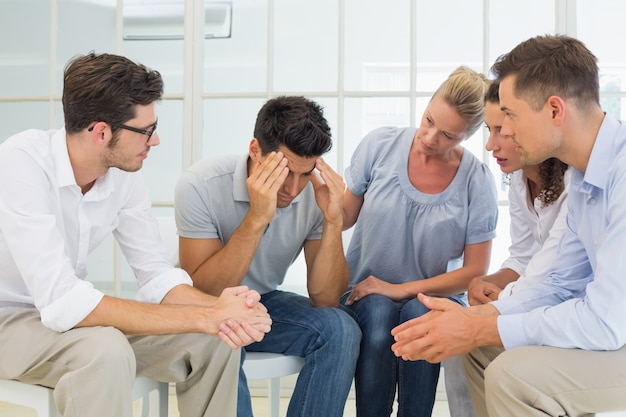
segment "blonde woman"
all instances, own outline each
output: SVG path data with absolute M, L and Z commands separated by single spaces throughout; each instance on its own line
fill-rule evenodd
M 390 348 L 393 342 L 390 330 L 404 321 L 423 315 L 428 310 L 415 298 L 418 293 L 450 297 L 464 304 L 464 293 L 471 278 L 487 272 L 497 218 L 497 201 L 494 179 L 488 168 L 461 145 L 481 126 L 484 118 L 484 99 L 488 81 L 483 76 L 466 67 L 458 67 L 433 95 L 422 117 L 419 129 L 388 127 L 377 129 L 366 136 L 355 151 L 345 176 L 347 188 L 344 200 L 344 229 L 356 226 L 346 255 L 351 271 L 351 291 L 343 297 L 343 303 L 352 310 L 362 330 L 363 338 L 355 377 L 357 417 L 378 417 L 391 415 L 397 385 L 398 389 L 398 416 L 431 416 L 439 373 L 439 364 L 430 364 L 424 361 L 410 362 L 396 358 Z M 447 273 L 449 261 L 463 256 L 463 266 Z

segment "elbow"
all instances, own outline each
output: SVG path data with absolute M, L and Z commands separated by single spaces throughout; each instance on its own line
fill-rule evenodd
M 326 307 L 333 307 L 335 308 L 339 306 L 340 302 L 340 295 L 333 295 L 318 293 L 311 293 L 309 290 L 309 298 L 313 306 L 317 308 L 317 307 L 321 308 Z
M 330 307 L 335 308 L 339 307 L 339 301 L 337 300 L 334 301 L 330 300 L 315 300 L 314 298 L 310 298 L 311 300 L 312 305 L 317 308 Z

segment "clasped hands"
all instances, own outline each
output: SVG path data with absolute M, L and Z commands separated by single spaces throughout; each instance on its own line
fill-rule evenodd
M 223 291 L 214 307 L 222 311 L 225 319 L 218 324 L 217 336 L 226 344 L 233 349 L 245 346 L 262 340 L 265 334 L 271 330 L 272 321 L 265 306 L 260 301 L 260 295 L 257 291 L 249 290 L 247 286 L 239 286 L 235 287 L 227 288 Z

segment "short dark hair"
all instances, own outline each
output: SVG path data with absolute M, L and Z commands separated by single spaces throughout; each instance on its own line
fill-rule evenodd
M 597 59 L 586 47 L 582 42 L 574 38 L 563 35 L 546 35 L 535 37 L 522 42 L 508 53 L 499 57 L 490 70 L 500 81 L 504 78 L 511 75 L 516 77 L 514 85 L 515 95 L 527 101 L 536 112 L 543 107 L 550 96 L 554 95 L 567 99 L 572 99 L 576 101 L 578 106 L 583 109 L 591 105 L 599 105 L 599 83 Z
M 497 80 L 491 80 L 489 84 L 489 86 L 485 95 L 485 102 L 490 103 L 499 104 L 499 80 L 495 79 Z
M 320 156 L 329 151 L 332 146 L 331 132 L 328 123 L 324 117 L 322 107 L 313 101 L 300 96 L 281 96 L 268 100 L 258 112 L 254 130 L 254 137 L 258 140 L 263 155 L 278 150 L 279 146 L 284 146 L 290 151 L 301 157 L 315 157 Z
M 151 70 L 122 56 L 110 54 L 96 54 L 92 51 L 86 55 L 78 56 L 68 62 L 64 74 L 64 83 L 62 100 L 64 113 L 66 132 L 75 133 L 80 131 L 95 121 L 103 121 L 108 123 L 115 133 L 115 125 L 122 124 L 135 117 L 135 105 L 147 105 L 160 100 L 163 93 L 163 82 L 159 72 Z

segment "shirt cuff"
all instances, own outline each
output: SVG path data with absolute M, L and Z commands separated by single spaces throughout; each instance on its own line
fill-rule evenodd
M 159 304 L 170 290 L 176 286 L 184 284 L 193 286 L 193 282 L 187 272 L 179 268 L 173 268 L 149 280 L 144 286 L 140 287 L 137 293 L 136 297 L 137 301 Z
M 498 331 L 502 342 L 505 349 L 510 349 L 516 347 L 529 345 L 524 329 L 523 324 L 524 314 L 508 314 L 498 316 L 497 323 Z
M 524 307 L 522 303 L 518 301 L 516 297 L 505 296 L 505 297 L 499 299 L 492 302 L 491 303 L 499 312 L 501 315 L 510 314 L 523 313 L 527 311 Z
M 79 279 L 72 288 L 60 298 L 40 310 L 42 324 L 50 329 L 61 332 L 66 331 L 74 327 L 94 310 L 103 298 L 104 294 L 100 291 L 94 288 L 93 284 Z

